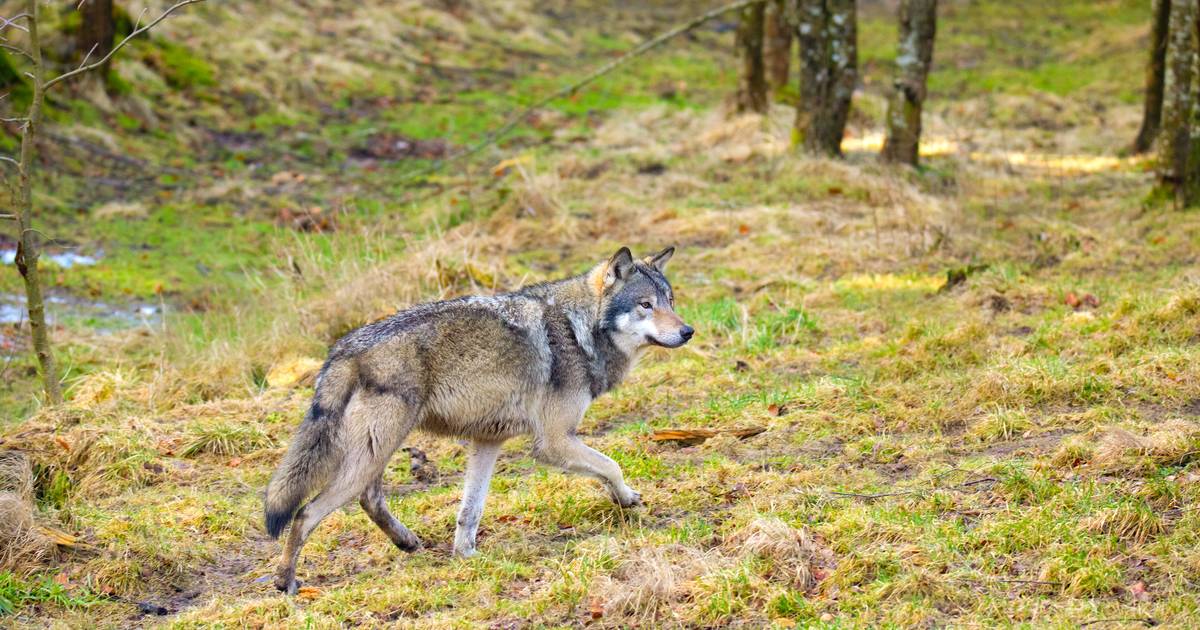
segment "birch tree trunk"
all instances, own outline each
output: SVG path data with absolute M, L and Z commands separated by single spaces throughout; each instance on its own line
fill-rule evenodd
M 936 31 L 937 0 L 901 0 L 899 8 L 899 38 L 893 94 L 889 102 L 887 117 L 887 134 L 881 155 L 884 160 L 916 166 L 918 161 L 922 109 L 927 91 L 927 76 L 930 68 Z
M 800 80 L 800 98 L 793 133 L 793 142 L 807 152 L 835 156 L 841 156 L 840 147 L 857 78 L 856 9 L 854 0 L 798 0 L 796 33 L 799 44 Z
M 1175 195 L 1177 201 L 1184 201 L 1185 179 L 1188 173 L 1188 162 L 1195 101 L 1194 75 L 1197 53 L 1196 27 L 1197 11 L 1197 0 L 1171 0 L 1163 85 L 1162 122 L 1158 176 L 1160 184 Z
M 737 48 L 742 61 L 742 66 L 736 98 L 737 112 L 752 111 L 762 113 L 766 112 L 768 105 L 763 53 L 764 15 L 764 4 L 760 2 L 741 9 L 739 22 L 736 34 Z
M 1162 116 L 1164 92 L 1164 73 L 1171 0 L 1154 0 L 1149 61 L 1146 71 L 1143 121 L 1132 147 L 1134 153 L 1143 153 L 1149 150 L 1159 130 Z
M 49 340 L 45 316 L 45 308 L 38 266 L 39 256 L 39 234 L 33 227 L 32 169 L 34 168 L 36 136 L 41 126 L 44 100 L 45 76 L 39 32 L 39 0 L 27 0 L 26 5 L 28 35 L 30 48 L 32 100 L 21 136 L 17 197 L 18 222 L 20 231 L 15 262 L 25 285 L 33 348 L 40 365 L 46 394 L 50 403 L 58 405 L 62 400 L 59 378 Z
M 764 53 L 767 81 L 772 91 L 778 91 L 789 83 L 790 61 L 794 30 L 788 8 L 788 0 L 770 0 L 765 6 L 764 39 Z

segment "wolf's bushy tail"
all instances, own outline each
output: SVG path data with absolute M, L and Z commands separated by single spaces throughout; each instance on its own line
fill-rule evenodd
M 345 409 L 357 385 L 357 371 L 351 359 L 329 359 L 322 369 L 312 404 L 267 488 L 265 503 L 265 522 L 267 531 L 272 538 L 277 538 L 293 518 L 301 502 L 324 485 L 331 474 L 340 463 L 343 455 L 338 437 Z

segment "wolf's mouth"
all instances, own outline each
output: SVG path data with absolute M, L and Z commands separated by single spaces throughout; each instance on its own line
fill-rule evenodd
M 667 343 L 648 335 L 647 340 L 653 345 L 670 349 L 681 347 L 687 343 L 687 339 L 680 337 L 678 341 L 674 343 Z

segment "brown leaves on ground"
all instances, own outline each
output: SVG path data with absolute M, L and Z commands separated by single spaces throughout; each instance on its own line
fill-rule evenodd
M 276 222 L 281 226 L 304 232 L 332 232 L 336 227 L 333 214 L 318 206 L 312 206 L 305 209 L 283 208 L 278 211 Z
M 388 133 L 376 133 L 368 137 L 365 144 L 352 150 L 351 154 L 355 157 L 382 160 L 424 159 L 442 159 L 450 153 L 450 145 L 444 139 L 435 139 L 427 140 L 414 138 L 400 134 Z
M 1064 304 L 1076 310 L 1080 310 L 1084 308 L 1093 309 L 1100 305 L 1099 298 L 1090 293 L 1084 293 L 1082 296 L 1078 295 L 1073 291 L 1069 291 L 1064 298 Z

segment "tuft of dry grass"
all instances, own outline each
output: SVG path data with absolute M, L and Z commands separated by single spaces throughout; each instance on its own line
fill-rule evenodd
M 53 542 L 40 532 L 35 521 L 32 502 L 33 480 L 32 466 L 25 454 L 15 451 L 1 451 L 0 456 L 0 571 L 10 571 L 23 572 L 37 567 L 54 550 Z
M 696 549 L 680 545 L 642 546 L 627 554 L 610 576 L 601 576 L 594 586 L 594 594 L 603 603 L 605 616 L 652 620 L 660 610 L 685 600 L 689 591 L 689 584 L 698 577 L 724 564 L 724 559 L 720 554 L 702 552 Z
M 772 561 L 777 571 L 787 574 L 792 585 L 806 592 L 815 586 L 814 568 L 830 568 L 834 564 L 832 552 L 818 543 L 807 529 L 792 527 L 779 518 L 760 516 L 727 538 L 724 546 L 727 553 L 738 555 L 753 555 Z
M 1145 467 L 1137 461 L 1142 459 L 1156 465 L 1183 465 L 1200 455 L 1200 424 L 1176 418 L 1159 424 L 1147 436 L 1140 436 L 1121 428 L 1113 428 L 1104 433 L 1096 447 L 1093 462 L 1103 470 L 1112 470 L 1131 467 Z
M 1081 524 L 1088 531 L 1095 533 L 1106 533 L 1139 544 L 1143 543 L 1165 532 L 1165 526 L 1160 515 L 1149 506 L 1143 503 L 1125 504 L 1105 509 L 1094 515 L 1083 520 Z

